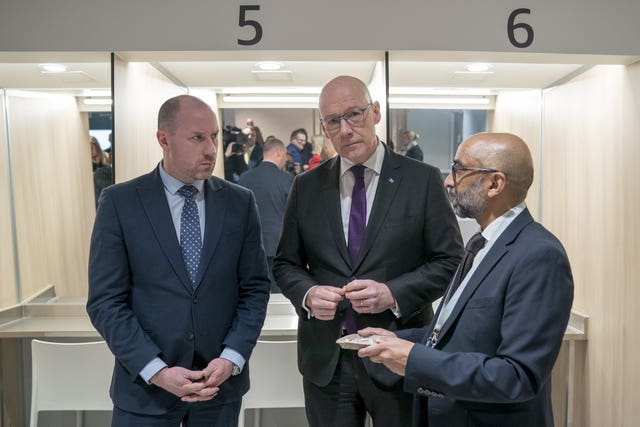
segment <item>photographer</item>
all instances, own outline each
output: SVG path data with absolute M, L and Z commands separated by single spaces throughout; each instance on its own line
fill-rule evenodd
M 225 178 L 226 180 L 237 183 L 240 175 L 248 168 L 244 158 L 245 148 L 247 144 L 247 136 L 238 128 L 228 124 L 223 130 L 223 142 L 225 161 L 224 160 Z

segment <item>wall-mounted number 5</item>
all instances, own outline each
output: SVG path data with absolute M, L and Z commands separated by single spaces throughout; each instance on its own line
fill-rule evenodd
M 524 8 L 520 8 L 515 10 L 509 15 L 507 28 L 508 38 L 512 45 L 519 48 L 524 48 L 528 47 L 533 43 L 534 37 L 534 32 L 532 27 L 528 24 L 520 22 L 519 24 L 514 22 L 517 16 L 521 14 L 530 14 L 532 10 Z M 515 37 L 515 30 L 520 29 L 525 30 L 526 34 L 526 39 L 521 42 L 517 41 Z
M 253 27 L 255 31 L 255 36 L 249 40 L 237 39 L 238 45 L 253 45 L 259 43 L 262 37 L 262 27 L 259 22 L 250 19 L 246 19 L 246 15 L 247 11 L 260 11 L 260 5 L 240 5 L 239 16 L 239 27 L 249 26 Z

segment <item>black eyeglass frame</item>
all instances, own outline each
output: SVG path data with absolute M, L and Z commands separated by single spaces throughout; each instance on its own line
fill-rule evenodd
M 327 132 L 334 132 L 341 128 L 341 121 L 344 120 L 351 126 L 357 126 L 361 124 L 364 120 L 365 116 L 365 112 L 373 105 L 373 102 L 369 102 L 365 107 L 360 108 L 356 108 L 344 114 L 334 117 L 329 118 L 328 120 L 335 121 L 337 127 L 333 128 L 329 128 L 327 125 L 327 119 L 323 118 L 319 119 L 321 124 Z M 349 120 L 356 111 L 362 114 L 362 121 L 360 121 L 353 123 Z
M 451 172 L 453 180 L 454 187 L 457 187 L 457 179 L 456 175 L 457 173 L 465 171 L 481 173 L 496 173 L 501 171 L 494 169 L 487 168 L 483 168 L 467 167 L 459 164 L 455 159 L 451 165 Z

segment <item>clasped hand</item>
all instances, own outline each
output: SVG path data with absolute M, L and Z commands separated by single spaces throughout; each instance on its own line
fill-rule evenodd
M 205 369 L 196 371 L 177 366 L 164 368 L 154 375 L 151 379 L 151 383 L 166 390 L 171 393 L 181 398 L 182 401 L 189 402 L 205 401 L 211 399 L 216 396 L 219 390 L 219 386 L 231 375 L 233 365 L 231 361 L 220 358 L 216 358 L 211 361 Z
M 356 312 L 373 314 L 382 312 L 388 309 L 394 309 L 396 305 L 395 299 L 386 284 L 367 279 L 357 279 L 350 282 L 343 287 L 339 288 L 333 286 L 319 285 L 312 288 L 307 295 L 305 305 L 318 320 L 332 320 L 335 316 L 339 302 L 346 298 L 351 301 L 352 307 Z

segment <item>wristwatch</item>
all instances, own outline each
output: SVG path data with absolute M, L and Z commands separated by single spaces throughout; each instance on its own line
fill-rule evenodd
M 231 374 L 232 376 L 236 376 L 240 374 L 241 372 L 241 370 L 237 365 L 233 364 L 232 372 Z

